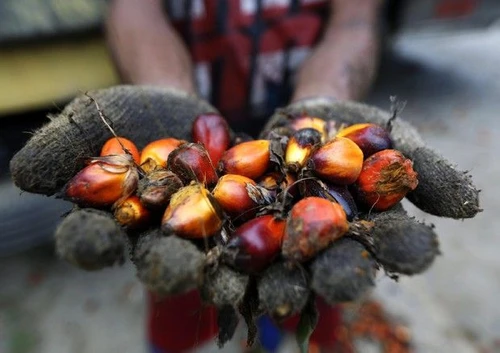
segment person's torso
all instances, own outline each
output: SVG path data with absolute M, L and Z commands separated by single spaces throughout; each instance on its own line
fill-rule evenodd
M 286 105 L 290 96 L 294 73 L 321 35 L 322 29 L 329 10 L 329 1 L 325 0 L 165 0 L 167 14 L 183 37 L 192 55 L 195 67 L 195 74 L 200 95 L 217 107 L 226 118 L 235 124 L 247 128 L 252 125 L 244 124 L 251 119 L 262 119 L 269 115 L 276 107 Z

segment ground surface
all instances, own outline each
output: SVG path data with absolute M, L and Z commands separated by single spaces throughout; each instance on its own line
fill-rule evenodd
M 380 276 L 373 296 L 382 302 L 389 313 L 409 326 L 417 352 L 500 352 L 500 308 L 497 297 L 500 292 L 500 238 L 498 234 L 500 205 L 496 198 L 500 195 L 498 151 L 500 147 L 500 33 L 499 29 L 486 32 L 449 36 L 405 35 L 397 41 L 394 55 L 387 59 L 374 95 L 370 97 L 369 102 L 385 109 L 389 107 L 389 95 L 396 95 L 409 102 L 402 116 L 414 123 L 430 145 L 464 169 L 470 170 L 478 187 L 483 190 L 480 202 L 485 211 L 472 220 L 458 221 L 444 220 L 428 216 L 409 206 L 413 214 L 435 224 L 440 237 L 442 254 L 427 273 L 411 278 L 403 278 L 397 283 L 384 276 Z M 102 352 L 139 353 L 147 351 L 144 341 L 144 299 L 142 290 L 130 266 L 86 274 L 54 258 L 51 245 L 0 260 L 0 353 L 81 353 Z M 374 348 L 364 347 L 363 352 L 376 352 Z M 226 351 L 234 351 L 236 343 Z

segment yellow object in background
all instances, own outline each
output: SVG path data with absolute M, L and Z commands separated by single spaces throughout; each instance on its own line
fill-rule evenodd
M 119 83 L 118 76 L 113 66 L 103 38 L 98 36 L 93 38 L 75 38 L 57 41 L 42 42 L 38 44 L 28 43 L 0 48 L 0 117 L 8 114 L 43 108 L 52 107 L 59 102 L 66 102 L 78 94 L 93 89 L 108 87 Z

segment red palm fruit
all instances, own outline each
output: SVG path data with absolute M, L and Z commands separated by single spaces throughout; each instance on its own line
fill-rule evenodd
M 203 145 L 195 143 L 187 143 L 180 146 L 169 154 L 167 163 L 168 169 L 177 175 L 186 184 L 192 181 L 196 181 L 205 185 L 212 185 L 216 183 L 218 179 L 216 171 L 209 156 L 207 151 Z
M 296 131 L 306 128 L 310 128 L 314 129 L 320 133 L 321 141 L 324 142 L 327 140 L 328 133 L 327 128 L 327 122 L 321 118 L 308 116 L 301 116 L 291 121 L 290 125 L 292 129 Z
M 282 251 L 283 256 L 291 261 L 303 262 L 312 258 L 320 251 L 324 249 L 331 243 L 345 234 L 348 229 L 348 224 L 344 210 L 339 204 L 330 201 L 319 197 L 306 197 L 295 204 L 292 208 L 287 219 L 285 232 L 283 240 Z
M 236 229 L 223 252 L 223 256 L 224 260 L 237 269 L 244 272 L 251 273 L 259 272 L 268 266 L 275 258 L 279 254 L 283 237 L 285 225 L 285 221 L 278 219 L 271 215 L 265 215 L 253 219 L 245 223 Z
M 104 156 L 120 154 L 126 154 L 127 151 L 132 157 L 135 163 L 140 165 L 140 154 L 138 149 L 133 142 L 123 137 L 113 137 L 106 141 L 101 150 L 100 156 Z
M 200 185 L 194 184 L 183 187 L 172 196 L 169 204 L 162 218 L 162 229 L 165 234 L 175 234 L 181 237 L 195 239 L 208 237 L 213 235 L 220 231 L 223 221 L 223 215 L 216 201 L 207 189 Z
M 363 124 L 355 124 L 340 130 L 337 134 L 338 137 L 344 137 L 348 138 L 357 144 L 363 152 L 365 159 L 375 153 L 385 149 L 390 149 L 392 146 L 392 142 L 389 133 L 385 129 L 378 125 L 369 123 L 365 123 Z
M 212 161 L 213 165 L 217 165 L 223 153 L 229 148 L 231 141 L 229 127 L 225 119 L 220 115 L 213 113 L 206 113 L 198 116 L 193 123 L 192 132 L 193 142 L 202 144 L 206 149 Z
M 358 211 L 354 198 L 346 186 L 333 185 L 333 184 L 316 179 L 306 179 L 300 183 L 304 197 L 311 197 L 311 196 L 324 198 L 337 203 L 341 205 L 349 221 L 353 220 L 356 215 L 357 215 Z
M 164 139 L 157 140 L 150 143 L 144 147 L 141 153 L 140 164 L 142 169 L 147 173 L 155 169 L 167 168 L 167 163 L 168 157 L 171 152 L 182 144 L 186 142 L 175 138 L 166 138 Z
M 135 195 L 133 195 L 124 200 L 121 204 L 116 207 L 114 211 L 114 216 L 117 221 L 122 225 L 128 228 L 133 229 L 137 229 L 147 227 L 151 217 L 149 210 L 141 203 L 139 197 Z
M 220 178 L 212 193 L 214 197 L 225 212 L 232 218 L 238 217 L 238 219 L 248 219 L 256 215 L 258 206 L 270 204 L 273 200 L 269 192 L 264 188 L 257 186 L 256 182 L 249 178 L 240 175 L 226 174 Z
M 363 154 L 360 148 L 351 140 L 343 137 L 337 137 L 314 151 L 307 164 L 308 169 L 312 170 L 316 175 L 333 183 L 342 185 L 346 185 L 354 183 L 358 177 L 363 164 Z
M 139 176 L 131 156 L 124 154 L 119 155 L 112 155 L 101 157 L 96 157 L 90 160 L 89 164 L 71 179 L 65 187 L 63 193 L 65 198 L 81 206 L 92 207 L 106 207 L 114 204 L 118 204 L 134 192 L 137 186 Z
M 295 132 L 293 135 L 288 141 L 285 151 L 285 162 L 287 166 L 291 171 L 296 172 L 303 167 L 314 150 L 321 142 L 321 134 L 316 129 L 310 128 L 304 128 Z
M 409 159 L 405 158 L 401 152 L 391 149 L 387 149 L 376 153 L 371 156 L 363 163 L 363 167 L 358 179 L 354 187 L 357 201 L 368 207 L 381 211 L 386 210 L 393 206 L 403 199 L 407 193 L 415 189 L 418 184 L 417 174 L 413 169 L 413 162 Z
M 233 174 L 242 175 L 254 180 L 262 176 L 268 168 L 270 164 L 270 141 L 266 140 L 252 140 L 254 141 L 243 142 L 234 146 L 225 152 L 220 160 L 219 167 L 220 172 L 224 174 Z
M 178 176 L 170 171 L 166 170 L 156 170 L 151 172 L 139 181 L 137 193 L 142 204 L 151 209 L 164 209 L 168 204 L 172 195 L 176 192 L 184 185 Z

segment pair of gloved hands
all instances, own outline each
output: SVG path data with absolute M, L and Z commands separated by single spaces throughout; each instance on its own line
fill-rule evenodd
M 63 220 L 56 233 L 56 244 L 59 255 L 73 264 L 87 270 L 94 270 L 124 262 L 126 250 L 130 250 L 139 277 L 149 289 L 162 295 L 176 294 L 198 287 L 205 299 L 220 308 L 221 342 L 229 338 L 235 327 L 235 308 L 240 309 L 250 325 L 256 313 L 266 312 L 276 317 L 283 317 L 299 312 L 310 303 L 311 293 L 316 293 L 332 304 L 357 299 L 373 285 L 376 271 L 381 268 L 392 274 L 411 275 L 425 271 L 439 252 L 437 237 L 432 227 L 419 222 L 408 216 L 399 204 L 387 212 L 365 214 L 351 225 L 349 234 L 316 257 L 306 271 L 299 267 L 292 269 L 279 262 L 271 266 L 257 279 L 240 274 L 224 266 L 214 266 L 214 260 L 190 242 L 176 237 L 162 237 L 159 229 L 149 231 L 145 234 L 126 233 L 113 219 L 111 214 L 97 210 L 76 208 Z M 216 110 L 206 102 L 178 91 L 154 87 L 119 86 L 79 96 L 48 124 L 35 133 L 26 146 L 13 157 L 10 167 L 15 184 L 23 190 L 48 195 L 57 194 L 70 179 L 84 166 L 85 158 L 98 155 L 104 142 L 112 136 L 99 115 L 96 102 L 118 135 L 130 138 L 140 148 L 158 138 L 171 137 L 190 140 L 192 121 L 199 114 Z M 479 210 L 478 193 L 467 173 L 456 170 L 450 163 L 426 146 L 415 129 L 398 117 L 391 121 L 391 135 L 395 148 L 412 160 L 419 177 L 418 187 L 407 198 L 422 210 L 434 215 L 458 219 L 473 217 Z M 277 111 L 271 118 L 263 131 L 279 126 L 289 114 L 298 113 L 349 123 L 371 122 L 385 126 L 392 115 L 376 108 L 353 102 L 335 102 L 319 98 L 299 102 Z

